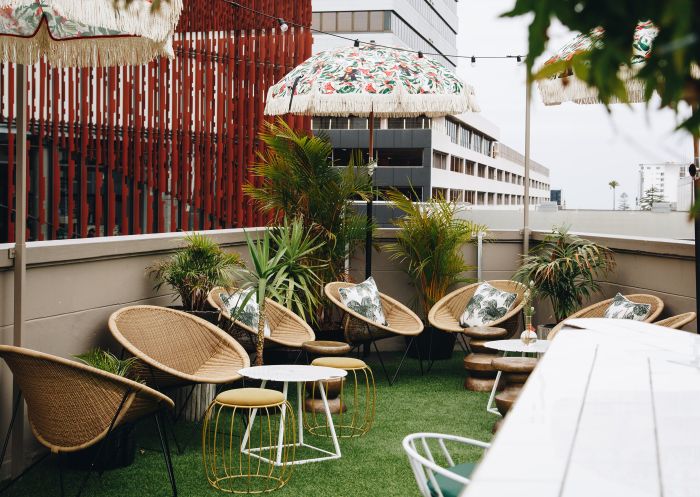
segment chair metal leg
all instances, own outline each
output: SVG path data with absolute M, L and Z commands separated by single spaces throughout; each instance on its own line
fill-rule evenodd
M 405 359 L 412 344 L 414 343 L 415 337 L 411 337 L 411 339 L 408 343 L 400 362 L 391 381 L 390 380 L 390 385 L 391 387 L 395 383 L 396 379 Z
M 163 455 L 169 480 L 171 485 L 173 497 L 177 497 L 177 491 L 175 479 L 170 450 L 167 438 L 160 419 L 161 413 L 159 410 L 154 416 L 160 440 Z
M 422 355 L 420 344 L 416 343 L 416 348 L 418 355 L 420 370 L 421 372 L 421 376 L 424 376 L 423 360 Z M 431 334 L 429 345 L 429 350 L 428 359 L 433 356 L 432 355 L 432 336 Z M 415 338 L 414 336 L 411 341 L 411 343 L 413 343 Z M 409 345 L 408 349 L 409 347 L 410 349 L 410 343 Z
M 64 486 L 63 469 L 63 456 L 60 452 L 58 455 L 58 463 L 59 477 L 60 493 L 61 497 L 65 496 Z
M 377 346 L 376 341 L 374 338 L 369 325 L 365 324 L 366 328 L 369 335 L 371 339 L 371 344 L 373 344 L 381 365 L 383 371 L 391 387 L 392 381 L 387 371 L 384 363 L 383 358 Z
M 120 403 L 111 421 L 105 437 L 100 441 L 96 452 L 87 474 L 82 481 L 77 493 L 75 497 L 80 497 L 80 496 L 92 473 L 94 471 L 95 465 L 102 453 L 103 449 L 113 430 L 117 419 L 122 410 L 127 399 L 132 392 L 128 389 L 123 395 Z
M 8 446 L 12 431 L 20 404 L 22 395 L 20 391 L 17 395 L 14 404 L 11 419 L 5 439 L 3 444 L 2 451 L 0 455 L 0 469 L 1 469 Z

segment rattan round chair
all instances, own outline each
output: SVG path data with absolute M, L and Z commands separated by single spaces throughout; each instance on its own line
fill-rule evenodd
M 286 348 L 301 349 L 304 342 L 315 341 L 315 335 L 310 326 L 299 316 L 284 306 L 268 298 L 265 303 L 265 317 L 270 329 L 270 336 L 265 338 L 265 342 L 277 346 Z M 208 294 L 208 301 L 210 305 L 220 312 L 221 316 L 233 325 L 236 331 L 242 330 L 250 339 L 250 343 L 254 345 L 257 338 L 258 330 L 247 325 L 238 320 L 234 320 L 220 297 L 221 292 L 230 294 L 237 289 L 227 289 L 220 287 L 216 287 Z
M 6 362 L 20 387 L 27 406 L 27 414 L 32 431 L 39 442 L 55 454 L 71 453 L 95 446 L 104 442 L 116 428 L 139 420 L 150 415 L 155 416 L 172 491 L 177 494 L 169 449 L 159 416 L 162 411 L 175 407 L 171 399 L 143 384 L 74 361 L 19 347 L 0 345 L 0 355 Z M 11 432 L 20 399 L 15 400 L 15 406 L 7 437 Z M 81 483 L 81 492 L 90 475 L 90 470 Z M 0 460 L 0 466 L 4 458 L 5 442 Z
M 115 339 L 132 355 L 138 359 L 138 367 L 143 380 L 159 388 L 165 388 L 195 384 L 230 384 L 240 379 L 239 370 L 250 365 L 249 356 L 239 343 L 218 327 L 196 316 L 180 311 L 168 308 L 148 305 L 137 305 L 123 308 L 113 313 L 109 320 L 109 328 Z
M 477 289 L 483 282 L 478 282 L 460 288 L 450 293 L 438 301 L 429 312 L 428 319 L 431 325 L 445 332 L 451 332 L 462 333 L 464 330 L 459 321 L 467 305 Z M 522 299 L 526 288 L 523 284 L 510 280 L 491 280 L 485 282 L 500 290 L 518 294 L 510 310 L 502 317 L 492 322 L 484 323 L 483 326 L 505 328 L 508 332 L 508 336 L 512 336 L 520 330 L 520 318 L 523 305 Z
M 382 293 L 379 294 L 384 314 L 387 324 L 383 325 L 375 322 L 351 309 L 344 304 L 340 298 L 339 289 L 354 286 L 350 282 L 333 282 L 325 285 L 324 290 L 325 294 L 331 302 L 343 312 L 343 328 L 346 341 L 354 346 L 370 343 L 374 344 L 375 350 L 379 358 L 383 370 L 390 384 L 393 384 L 403 363 L 408 351 L 414 340 L 425 328 L 420 318 L 407 307 L 398 301 Z M 377 340 L 397 336 L 409 337 L 405 351 L 393 377 L 389 377 L 381 354 L 376 345 Z
M 606 310 L 612 302 L 614 298 L 610 298 L 580 310 L 568 317 L 563 321 L 555 326 L 548 334 L 547 339 L 552 340 L 565 324 L 567 320 L 577 318 L 603 318 Z M 644 322 L 651 323 L 660 315 L 664 308 L 664 304 L 662 300 L 655 296 L 647 294 L 632 294 L 624 296 L 632 302 L 642 304 L 651 304 L 650 312 Z
M 669 317 L 654 323 L 655 325 L 662 326 L 674 329 L 679 329 L 686 325 L 691 323 L 696 320 L 697 316 L 695 312 L 688 312 Z

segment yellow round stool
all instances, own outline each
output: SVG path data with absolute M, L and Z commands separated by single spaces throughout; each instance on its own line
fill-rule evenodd
M 241 388 L 220 393 L 209 406 L 203 422 L 202 442 L 203 460 L 208 481 L 214 487 L 224 492 L 254 494 L 268 492 L 284 487 L 291 475 L 292 467 L 288 462 L 294 460 L 296 437 L 294 414 L 293 410 L 280 391 L 257 388 Z
M 375 420 L 376 390 L 372 371 L 363 360 L 345 357 L 321 357 L 312 361 L 311 365 L 343 369 L 348 372 L 347 378 L 339 384 L 338 403 L 338 408 L 333 414 L 333 423 L 338 437 L 343 438 L 359 437 L 367 433 Z M 313 435 L 331 437 L 326 417 L 320 409 L 309 407 L 317 405 L 320 392 L 315 383 L 307 383 L 305 387 L 307 398 L 304 410 L 304 426 Z

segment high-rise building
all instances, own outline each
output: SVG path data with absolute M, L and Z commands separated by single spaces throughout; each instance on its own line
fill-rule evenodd
M 374 178 L 375 185 L 382 189 L 395 188 L 415 195 L 417 200 L 426 200 L 435 195 L 481 207 L 508 209 L 519 208 L 524 202 L 524 156 L 499 141 L 499 128 L 480 114 L 470 113 L 433 119 L 425 117 L 377 119 L 375 125 L 375 158 L 378 164 Z M 448 56 L 458 53 L 456 42 L 458 24 L 456 0 L 358 0 L 351 2 L 339 0 L 313 0 L 312 28 L 348 38 L 385 45 L 403 47 L 441 55 L 429 55 L 455 71 L 457 60 Z M 368 150 L 367 118 L 338 118 L 316 117 L 312 123 L 313 131 L 327 133 L 334 147 L 334 158 L 339 166 L 346 164 L 353 150 Z M 549 201 L 549 169 L 531 160 L 530 177 L 530 202 L 534 205 Z M 312 51 L 316 52 L 342 46 L 351 41 L 328 34 L 315 32 Z

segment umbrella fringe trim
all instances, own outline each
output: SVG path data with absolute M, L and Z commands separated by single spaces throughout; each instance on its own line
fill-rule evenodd
M 146 38 L 136 37 L 75 39 L 62 41 L 53 40 L 48 34 L 47 29 L 43 27 L 33 38 L 7 37 L 0 37 L 0 59 L 4 62 L 31 65 L 39 62 L 44 54 L 52 65 L 59 67 L 94 67 L 120 65 L 143 65 L 159 56 L 174 57 L 172 46 L 170 37 L 164 42 L 154 41 Z
M 404 117 L 424 115 L 431 117 L 463 113 L 466 109 L 476 112 L 480 110 L 471 89 L 455 95 L 424 94 L 414 95 L 409 94 L 404 91 L 397 91 L 390 94 L 339 94 L 329 95 L 318 93 L 313 94 L 295 95 L 292 100 L 291 109 L 288 96 L 272 98 L 272 88 L 268 91 L 265 115 L 281 115 L 289 113 L 300 115 L 318 115 L 344 117 L 351 116 L 367 116 L 373 110 L 375 117 Z

